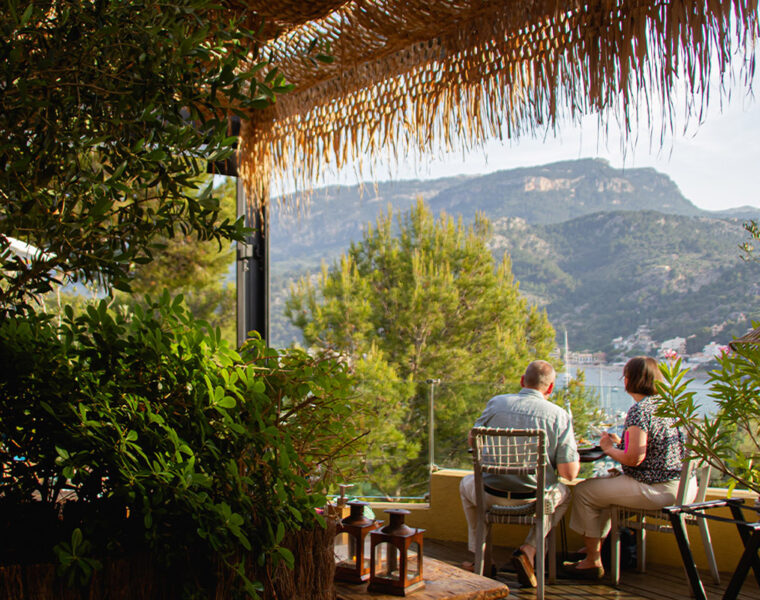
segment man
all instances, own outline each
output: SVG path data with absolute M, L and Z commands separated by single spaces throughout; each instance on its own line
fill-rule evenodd
M 548 400 L 554 388 L 555 376 L 554 368 L 546 361 L 538 360 L 529 364 L 521 380 L 520 393 L 495 396 L 490 400 L 474 426 L 519 429 L 541 429 L 545 431 L 547 460 L 545 477 L 546 495 L 554 495 L 556 508 L 554 514 L 546 517 L 545 528 L 546 534 L 560 521 L 568 506 L 570 495 L 569 489 L 558 480 L 558 475 L 568 480 L 574 480 L 581 469 L 571 419 L 566 411 Z M 535 495 L 535 479 L 528 476 L 484 474 L 485 501 L 488 506 L 495 504 L 509 504 L 511 500 L 524 499 Z M 536 548 L 536 528 L 533 526 L 522 546 L 515 552 L 512 559 L 521 585 L 535 587 L 537 582 L 534 571 Z M 468 524 L 468 545 L 470 550 L 474 553 L 477 517 L 474 475 L 468 475 L 460 482 L 460 494 L 464 511 Z

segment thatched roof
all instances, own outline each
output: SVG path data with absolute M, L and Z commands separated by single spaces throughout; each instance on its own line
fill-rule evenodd
M 656 2 L 641 0 L 525 0 L 519 1 L 459 0 L 237 0 L 269 22 L 267 32 L 279 27 L 282 34 L 266 43 L 266 51 L 296 90 L 280 97 L 270 109 L 253 113 L 244 128 L 240 154 L 241 173 L 254 198 L 266 198 L 270 178 L 285 179 L 306 188 L 329 165 L 340 167 L 351 161 L 386 154 L 404 160 L 407 154 L 471 146 L 491 137 L 517 137 L 553 128 L 562 118 L 578 119 L 589 113 L 599 114 L 601 127 L 615 119 L 626 134 L 640 121 L 651 126 L 652 121 L 672 124 L 676 109 L 673 102 L 678 86 L 684 88 L 689 102 L 679 110 L 687 116 L 699 116 L 711 94 L 711 72 L 721 85 L 734 64 L 748 86 L 754 72 L 754 44 L 758 37 L 758 0 L 675 0 Z M 303 56 L 314 38 L 330 42 L 333 64 L 315 64 Z
M 760 346 L 760 328 L 756 328 L 740 337 L 735 339 L 729 343 L 729 347 L 735 351 L 739 345 L 747 345 Z

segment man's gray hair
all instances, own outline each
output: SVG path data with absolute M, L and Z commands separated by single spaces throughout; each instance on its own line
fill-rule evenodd
M 555 371 L 552 365 L 546 361 L 542 360 L 536 360 L 529 364 L 524 374 L 524 387 L 541 391 L 545 391 L 555 380 Z

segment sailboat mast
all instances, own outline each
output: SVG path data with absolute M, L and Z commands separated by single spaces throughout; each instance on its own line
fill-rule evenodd
M 569 363 L 569 351 L 567 330 L 565 328 L 564 333 L 564 340 L 565 362 L 565 387 L 568 388 L 570 380 Z M 572 412 L 569 397 L 567 394 L 566 399 L 566 409 L 572 420 Z

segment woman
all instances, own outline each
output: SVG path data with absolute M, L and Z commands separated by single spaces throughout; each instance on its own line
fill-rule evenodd
M 627 414 L 624 427 L 624 444 L 617 435 L 604 433 L 600 440 L 600 446 L 607 455 L 622 465 L 622 475 L 589 479 L 576 485 L 574 490 L 570 527 L 585 537 L 586 558 L 565 568 L 570 576 L 586 579 L 600 579 L 604 574 L 600 553 L 602 540 L 608 534 L 610 527 L 610 505 L 620 505 L 633 508 L 656 509 L 673 504 L 676 498 L 684 455 L 683 436 L 672 419 L 660 417 L 655 414 L 659 398 L 655 393 L 655 382 L 662 380 L 657 364 L 653 358 L 640 356 L 630 359 L 624 368 L 625 391 L 635 400 Z M 687 497 L 691 501 L 696 494 L 696 485 L 692 480 Z

